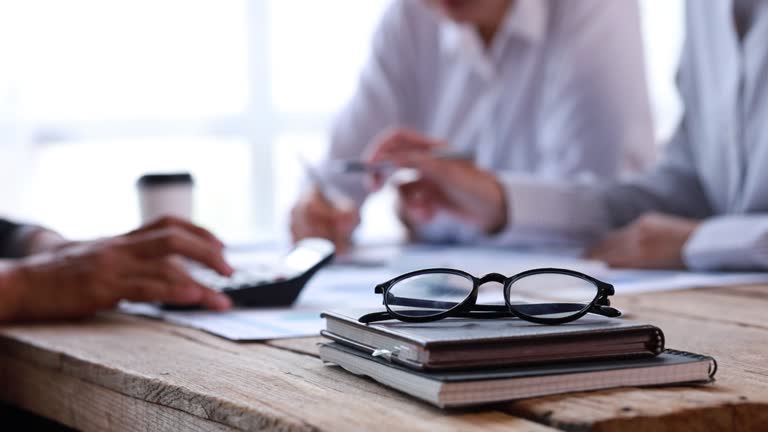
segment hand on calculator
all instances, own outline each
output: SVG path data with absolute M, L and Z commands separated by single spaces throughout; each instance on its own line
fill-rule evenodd
M 257 264 L 238 269 L 229 277 L 222 276 L 212 270 L 200 267 L 196 267 L 189 270 L 192 277 L 204 285 L 228 295 L 235 305 L 254 307 L 259 306 L 289 306 L 297 299 L 301 291 L 310 278 L 321 268 L 333 259 L 335 249 L 332 243 L 328 240 L 316 238 L 308 238 L 298 242 L 292 250 L 275 265 Z M 167 308 L 176 309 L 180 308 L 166 304 Z

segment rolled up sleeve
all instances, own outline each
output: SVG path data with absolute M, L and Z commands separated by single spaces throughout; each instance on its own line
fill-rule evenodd
M 602 200 L 601 190 L 591 182 L 542 181 L 524 175 L 505 174 L 497 176 L 507 196 L 507 228 L 493 237 L 493 242 L 511 245 L 541 244 L 560 245 L 585 245 L 610 226 L 610 219 Z
M 0 258 L 19 258 L 26 255 L 29 243 L 32 237 L 38 232 L 40 228 L 36 226 L 19 224 L 6 220 L 0 219 Z
M 768 214 L 755 214 L 753 215 L 729 215 L 710 218 L 703 222 L 687 242 L 684 249 L 684 258 L 688 267 L 694 270 L 768 270 Z

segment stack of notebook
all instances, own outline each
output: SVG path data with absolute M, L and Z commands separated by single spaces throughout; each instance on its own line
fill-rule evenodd
M 371 310 L 325 312 L 326 328 L 321 334 L 334 342 L 320 345 L 320 356 L 324 361 L 338 365 L 352 373 L 367 376 L 381 383 L 441 407 L 457 407 L 569 392 L 602 389 L 624 386 L 646 386 L 679 383 L 698 383 L 712 381 L 716 368 L 714 359 L 690 353 L 665 349 L 663 332 L 655 326 L 619 319 L 588 315 L 572 323 L 556 326 L 539 325 L 515 319 L 483 320 L 454 318 L 428 323 L 411 324 L 393 320 L 374 324 L 360 324 L 357 319 Z

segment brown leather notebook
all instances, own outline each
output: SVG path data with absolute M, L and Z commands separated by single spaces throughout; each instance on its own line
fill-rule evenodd
M 365 325 L 356 320 L 372 310 L 328 310 L 321 315 L 326 321 L 326 329 L 321 332 L 323 336 L 350 347 L 370 353 L 377 357 L 414 369 L 440 370 L 540 364 L 568 361 L 649 357 L 660 354 L 664 349 L 664 335 L 657 326 L 622 319 L 588 315 L 571 323 L 553 326 L 536 324 L 513 318 L 490 320 L 451 318 L 428 323 L 407 323 L 393 320 Z
M 577 362 L 459 371 L 415 371 L 385 361 L 355 349 L 348 348 L 336 343 L 320 344 L 319 353 L 323 361 L 335 364 L 354 374 L 367 376 L 383 384 L 426 401 L 443 408 L 460 407 L 555 394 L 629 386 L 655 386 L 673 384 L 687 384 L 713 382 L 717 367 L 716 361 L 711 357 L 680 351 L 666 350 L 658 356 L 620 360 Z

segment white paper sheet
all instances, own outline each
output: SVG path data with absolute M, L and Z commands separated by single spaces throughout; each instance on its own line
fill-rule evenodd
M 678 271 L 651 271 L 612 269 L 599 262 L 579 259 L 574 251 L 559 251 L 555 253 L 467 247 L 444 248 L 419 246 L 405 249 L 385 266 L 333 266 L 319 272 L 308 284 L 293 307 L 282 309 L 239 309 L 223 313 L 200 311 L 167 311 L 151 305 L 126 303 L 120 306 L 125 313 L 148 316 L 199 329 L 236 341 L 252 341 L 317 335 L 325 325 L 319 314 L 326 309 L 355 307 L 368 308 L 383 308 L 381 295 L 374 294 L 374 286 L 407 271 L 432 267 L 445 267 L 461 269 L 477 276 L 495 272 L 509 276 L 531 268 L 558 267 L 580 271 L 613 284 L 618 295 L 683 289 L 699 287 L 712 287 L 745 284 L 768 283 L 768 273 L 697 273 Z M 500 286 L 492 284 L 482 289 L 479 301 L 486 303 L 503 303 L 503 294 Z M 260 253 L 254 253 L 236 262 L 256 262 Z M 545 298 L 568 297 L 556 291 L 546 293 Z
M 129 314 L 146 316 L 163 320 L 168 322 L 198 329 L 235 341 L 254 341 L 317 335 L 324 324 L 318 311 L 314 310 L 288 309 L 240 309 L 221 313 L 206 311 L 167 311 L 153 305 L 145 304 L 123 303 L 119 310 Z
M 387 268 L 374 269 L 333 267 L 320 272 L 308 283 L 294 306 L 290 308 L 250 309 L 237 309 L 223 313 L 208 311 L 169 311 L 154 305 L 124 302 L 120 307 L 121 311 L 130 314 L 150 317 L 185 326 L 199 329 L 234 341 L 254 341 L 319 335 L 320 330 L 324 328 L 324 321 L 319 317 L 322 310 L 344 307 L 383 307 L 381 295 L 374 294 L 374 286 L 394 276 Z

